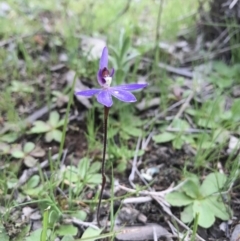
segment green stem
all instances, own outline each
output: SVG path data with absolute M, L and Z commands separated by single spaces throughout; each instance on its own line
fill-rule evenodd
M 105 106 L 104 107 L 104 131 L 103 148 L 102 166 L 101 168 L 102 180 L 102 186 L 101 188 L 99 200 L 97 210 L 97 222 L 99 226 L 100 227 L 101 227 L 100 220 L 99 221 L 100 207 L 101 203 L 104 189 L 106 183 L 105 166 L 106 155 L 107 139 L 107 128 L 108 116 L 110 108 Z

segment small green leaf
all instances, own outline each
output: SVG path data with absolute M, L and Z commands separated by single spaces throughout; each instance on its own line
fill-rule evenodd
M 174 134 L 167 132 L 157 135 L 153 136 L 152 140 L 153 139 L 156 143 L 164 143 L 172 141 L 176 136 Z
M 52 132 L 53 140 L 54 140 L 60 143 L 62 138 L 62 131 L 55 129 L 56 130 L 52 130 Z
M 173 140 L 172 144 L 174 148 L 180 150 L 184 144 L 184 140 L 180 137 L 182 136 L 178 136 Z
M 220 191 L 223 187 L 226 182 L 227 179 L 225 175 L 221 173 L 210 173 L 205 179 L 202 184 L 200 188 L 201 193 L 205 196 L 211 195 L 211 194 L 215 193 L 220 192 Z
M 87 239 L 89 241 L 94 241 L 98 238 L 96 237 L 101 234 L 102 230 L 103 229 L 96 229 L 89 227 L 88 227 L 83 234 L 80 240 L 85 239 Z
M 68 166 L 66 170 L 65 169 L 65 173 L 64 175 L 65 179 L 66 179 L 71 182 L 78 182 L 81 178 L 78 173 L 78 169 L 74 166 Z
M 28 181 L 24 187 L 24 188 L 29 189 L 30 188 L 34 188 L 39 184 L 40 180 L 40 179 L 39 175 L 33 175 Z
M 24 164 L 28 167 L 32 168 L 32 167 L 36 166 L 36 165 L 38 161 L 38 160 L 33 157 L 29 155 L 25 157 L 24 160 Z
M 48 132 L 45 134 L 45 141 L 47 142 L 51 142 L 53 139 L 53 131 L 55 130 L 52 130 Z
M 93 184 L 97 184 L 101 183 L 102 179 L 102 175 L 100 174 L 88 174 L 86 178 L 86 182 L 89 183 Z
M 74 236 L 76 235 L 78 231 L 77 227 L 75 227 L 72 225 L 62 225 L 56 230 L 56 234 L 61 235 L 59 236 L 70 235 Z
M 52 113 L 51 111 L 48 122 L 51 126 L 52 127 L 56 127 L 59 121 L 60 117 L 58 112 L 57 111 L 53 111 Z
M 211 196 L 207 198 L 206 197 L 206 202 L 209 207 L 214 215 L 222 220 L 224 220 L 226 221 L 230 219 L 232 214 L 232 210 L 228 206 L 227 204 L 223 203 L 223 198 L 220 194 L 219 196 Z
M 0 240 L 3 241 L 9 241 L 10 239 L 3 225 L 0 223 Z
M 194 200 L 190 197 L 185 194 L 186 193 L 180 192 L 173 192 L 166 195 L 166 197 L 167 202 L 168 202 L 173 206 L 178 206 L 176 207 L 185 206 L 191 204 Z
M 196 214 L 199 213 L 199 217 L 198 222 L 199 225 L 204 228 L 208 228 L 212 226 L 214 224 L 215 220 L 214 214 L 213 213 L 211 209 L 207 203 L 205 198 L 201 200 L 195 200 L 193 204 L 193 208 L 194 218 Z
M 49 228 L 51 228 L 55 227 L 56 223 L 59 221 L 60 215 L 56 210 L 51 210 L 49 213 L 48 222 Z
M 36 121 L 32 124 L 35 125 L 30 129 L 30 133 L 43 133 L 48 132 L 51 128 L 49 125 L 42 121 Z
M 0 140 L 4 142 L 11 143 L 15 141 L 18 137 L 18 133 L 15 133 L 14 132 L 0 136 Z
M 74 241 L 75 240 L 72 236 L 68 235 L 66 235 L 60 240 L 63 241 Z
M 99 171 L 101 168 L 101 162 L 96 162 L 92 163 L 88 171 L 89 174 L 95 173 Z
M 193 204 L 191 204 L 185 207 L 184 208 L 180 215 L 181 215 L 181 219 L 184 223 L 188 223 L 192 222 L 194 217 L 193 216 Z
M 196 199 L 201 197 L 201 192 L 200 194 L 199 186 L 193 181 L 192 180 L 188 180 L 183 186 L 182 188 L 186 195 L 192 197 L 190 198 Z
M 25 154 L 23 151 L 19 150 L 15 150 L 11 152 L 11 155 L 15 158 L 20 159 L 24 158 Z
M 35 148 L 35 144 L 31 142 L 27 142 L 24 146 L 23 149 L 24 153 L 29 153 Z
M 78 171 L 79 177 L 83 180 L 85 177 L 89 168 L 90 164 L 90 160 L 87 158 L 82 158 L 79 163 L 78 167 Z
M 132 136 L 138 137 L 142 135 L 142 130 L 138 128 L 131 126 L 122 126 L 122 130 L 126 132 L 128 134 Z
M 87 213 L 85 211 L 81 210 L 75 212 L 71 215 L 74 217 L 83 221 L 87 218 Z

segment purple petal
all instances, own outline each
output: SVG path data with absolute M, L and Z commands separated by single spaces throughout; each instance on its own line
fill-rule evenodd
M 101 104 L 107 107 L 111 107 L 113 103 L 111 95 L 108 90 L 102 90 L 97 96 L 97 101 Z
M 90 90 L 78 91 L 74 93 L 77 95 L 79 95 L 87 97 L 91 97 L 97 94 L 102 90 L 99 89 L 88 89 Z
M 99 69 L 103 69 L 108 67 L 108 51 L 107 47 L 103 47 L 105 48 L 103 49 L 99 65 Z
M 112 88 L 109 89 L 110 92 L 113 96 L 121 101 L 126 102 L 135 102 L 136 100 L 135 96 L 130 92 L 123 90 Z
M 115 72 L 114 68 L 112 68 L 110 75 L 110 77 L 114 77 L 113 76 Z
M 102 74 L 102 70 L 100 70 L 102 69 L 98 70 L 97 77 L 98 82 L 100 86 L 103 86 L 105 82 L 103 82 Z
M 125 90 L 130 91 L 141 89 L 146 87 L 148 85 L 146 84 L 136 84 L 132 83 L 134 84 L 128 84 L 116 86 L 113 87 L 113 89 L 121 90 Z

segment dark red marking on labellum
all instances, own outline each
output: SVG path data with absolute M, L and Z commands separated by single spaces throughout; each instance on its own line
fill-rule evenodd
M 104 68 L 102 71 L 102 78 L 104 78 L 108 76 L 109 76 L 109 72 L 107 68 Z

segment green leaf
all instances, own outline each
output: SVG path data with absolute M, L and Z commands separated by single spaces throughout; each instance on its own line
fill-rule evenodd
M 52 113 L 51 111 L 48 122 L 51 126 L 52 127 L 56 127 L 59 121 L 60 117 L 58 112 L 57 111 L 53 111 Z
M 232 120 L 235 121 L 239 121 L 240 119 L 240 98 L 237 98 L 233 100 L 233 103 L 231 108 L 232 116 Z
M 74 236 L 76 235 L 78 231 L 77 227 L 75 227 L 72 225 L 62 225 L 56 230 L 56 234 L 61 235 L 59 236 L 70 235 Z
M 184 140 L 180 137 L 182 136 L 178 136 L 173 140 L 172 144 L 174 148 L 180 150 L 184 144 Z
M 89 175 L 90 174 L 98 172 L 101 168 L 101 164 L 102 166 L 101 162 L 96 162 L 92 163 L 88 171 Z
M 206 196 L 210 195 L 214 193 L 220 192 L 220 191 L 223 187 L 226 182 L 227 179 L 225 175 L 221 173 L 210 173 L 205 179 L 202 184 L 200 188 L 202 195 Z
M 167 132 L 157 135 L 153 136 L 152 140 L 153 139 L 156 143 L 164 143 L 172 141 L 176 136 L 174 134 Z
M 62 241 L 74 241 L 75 240 L 72 236 L 68 235 L 64 236 L 61 240 Z
M 24 153 L 29 153 L 35 148 L 35 144 L 31 142 L 27 142 L 24 146 L 23 149 Z
M 5 154 L 9 153 L 11 148 L 10 145 L 9 145 L 5 143 L 0 142 L 0 154 Z
M 208 228 L 212 226 L 214 224 L 215 220 L 214 214 L 213 213 L 211 209 L 207 203 L 205 198 L 201 200 L 195 200 L 193 204 L 193 208 L 194 218 L 198 212 L 199 213 L 199 217 L 198 222 L 199 225 L 204 228 Z
M 82 158 L 79 163 L 78 168 L 78 173 L 81 179 L 83 180 L 87 174 L 90 164 L 90 160 L 87 158 Z
M 28 241 L 39 241 L 40 239 L 41 234 L 42 230 L 42 228 L 40 229 L 38 229 L 30 233 L 31 234 L 27 237 L 26 238 L 25 240 Z
M 103 229 L 96 229 L 89 227 L 88 227 L 83 234 L 80 240 L 85 239 L 87 239 L 87 241 L 94 241 L 98 238 L 96 237 L 101 234 L 102 230 Z
M 30 129 L 30 133 L 43 133 L 48 132 L 51 128 L 48 124 L 42 121 L 36 121 L 32 124 L 35 125 Z
M 3 241 L 9 241 L 10 239 L 3 225 L 0 223 L 0 240 Z
M 218 143 L 226 143 L 230 136 L 229 130 L 228 132 L 227 130 L 220 128 L 219 128 L 215 130 L 213 134 L 213 140 Z
M 181 216 L 181 220 L 185 223 L 189 223 L 192 222 L 194 217 L 193 216 L 193 204 L 191 204 L 185 207 L 184 208 L 180 215 Z
M 52 130 L 52 134 L 53 140 L 54 140 L 60 143 L 62 138 L 62 131 L 55 129 L 56 130 Z
M 173 192 L 166 195 L 166 197 L 167 202 L 168 202 L 173 206 L 178 206 L 176 207 L 185 206 L 191 204 L 194 200 L 190 197 L 185 194 L 186 193 L 180 192 Z
M 197 121 L 197 125 L 204 128 L 208 128 L 213 129 L 218 127 L 218 124 L 214 121 L 210 119 L 205 119 L 201 118 Z
M 98 184 L 102 182 L 102 175 L 100 174 L 88 174 L 86 178 L 86 182 L 89 183 L 94 184 Z
M 39 175 L 33 175 L 28 181 L 24 187 L 24 188 L 29 189 L 30 188 L 34 188 L 39 184 L 40 180 L 40 179 Z
M 132 136 L 138 137 L 142 135 L 142 130 L 138 128 L 131 126 L 122 126 L 122 130 L 126 132 L 128 134 Z
M 193 181 L 192 180 L 188 180 L 183 186 L 182 188 L 186 195 L 192 197 L 190 198 L 196 199 L 201 197 L 201 192 L 200 194 L 199 186 Z
M 59 222 L 60 216 L 60 215 L 56 210 L 52 210 L 49 212 L 48 223 L 49 228 L 54 228 L 57 222 Z
M 17 133 L 11 132 L 13 133 L 10 133 L 0 136 L 0 140 L 4 142 L 11 143 L 15 141 L 18 137 L 18 133 Z
M 86 220 L 87 216 L 87 213 L 85 212 L 86 211 L 81 210 L 77 211 L 72 214 L 71 213 L 72 217 L 74 217 L 83 221 Z
M 211 211 L 214 215 L 222 220 L 224 220 L 226 221 L 230 219 L 232 214 L 232 210 L 228 206 L 227 204 L 223 203 L 223 198 L 220 194 L 219 196 L 211 196 L 205 199 L 207 200 L 205 201 L 211 210 Z
M 53 131 L 55 130 L 52 130 L 48 132 L 45 134 L 45 141 L 47 142 L 51 142 L 53 139 Z
M 19 150 L 15 150 L 11 152 L 11 155 L 15 158 L 20 159 L 24 158 L 25 154 L 23 151 Z
M 177 118 L 178 119 L 174 119 L 172 124 L 171 124 L 173 128 L 176 128 L 180 130 L 181 131 L 186 130 L 190 128 L 190 126 L 187 121 Z
M 68 166 L 66 170 L 65 169 L 65 173 L 64 175 L 65 179 L 66 179 L 71 182 L 78 182 L 81 178 L 78 174 L 78 169 L 74 166 Z

